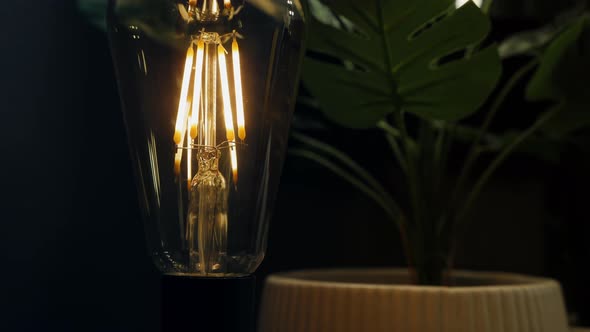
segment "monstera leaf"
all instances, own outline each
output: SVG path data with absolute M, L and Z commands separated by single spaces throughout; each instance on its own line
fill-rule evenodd
M 471 114 L 484 102 L 498 81 L 501 71 L 500 62 L 495 45 L 478 51 L 475 47 L 487 36 L 490 25 L 487 17 L 471 2 L 455 10 L 453 0 L 339 0 L 329 3 L 335 14 L 353 28 L 340 29 L 312 20 L 308 45 L 312 53 L 323 57 L 307 58 L 303 73 L 304 84 L 317 99 L 326 115 L 339 124 L 354 128 L 370 128 L 390 113 L 399 111 L 410 112 L 425 118 L 447 120 L 456 120 Z
M 590 126 L 590 85 L 588 81 L 590 74 L 590 17 L 582 16 L 555 39 L 541 56 L 541 64 L 527 87 L 526 98 L 532 101 L 555 101 L 556 115 L 542 129 L 547 133 L 557 137 L 565 136 L 569 133 L 586 126 Z

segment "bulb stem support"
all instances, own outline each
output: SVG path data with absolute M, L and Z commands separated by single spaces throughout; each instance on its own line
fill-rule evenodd
M 163 275 L 161 283 L 162 287 L 161 300 L 161 332 L 168 332 L 209 331 L 222 332 L 255 332 L 256 313 L 255 308 L 255 287 L 256 281 L 254 276 L 223 278 L 214 278 L 171 275 Z

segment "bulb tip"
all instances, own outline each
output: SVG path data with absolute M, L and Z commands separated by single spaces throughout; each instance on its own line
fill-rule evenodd
M 191 43 L 188 48 L 187 51 L 187 62 L 192 60 L 192 56 L 194 55 L 193 44 Z
M 174 138 L 173 139 L 176 145 L 177 145 L 181 144 L 182 136 L 182 135 L 177 129 L 174 134 Z
M 198 132 L 197 127 L 196 125 L 192 125 L 190 129 L 190 135 L 192 139 L 194 139 L 198 136 Z
M 245 128 L 241 127 L 238 130 L 238 136 L 240 139 L 241 140 L 245 140 L 246 135 Z

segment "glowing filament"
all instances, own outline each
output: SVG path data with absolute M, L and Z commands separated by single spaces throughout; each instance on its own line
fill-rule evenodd
M 191 143 L 192 145 L 192 139 L 188 139 L 187 150 L 187 185 L 190 191 L 191 182 L 192 178 L 192 148 Z M 187 132 L 186 136 L 189 137 L 191 129 L 187 128 Z M 194 112 L 194 107 L 193 110 Z
M 177 145 L 175 156 L 174 173 L 179 175 L 184 151 L 187 150 L 186 175 L 189 188 L 193 171 L 192 159 L 193 155 L 192 146 L 194 140 L 199 134 L 199 124 L 202 105 L 205 96 L 212 98 L 216 97 L 206 95 L 209 91 L 203 91 L 205 41 L 202 35 L 196 42 L 196 60 L 193 41 L 187 50 L 184 68 L 174 135 L 174 141 Z M 235 131 L 227 63 L 226 58 L 226 51 L 220 42 L 216 40 L 217 48 L 217 58 L 223 105 L 223 115 L 229 149 L 233 180 L 237 183 L 238 171 L 238 166 Z M 246 136 L 244 114 L 243 95 L 238 43 L 235 37 L 232 42 L 233 77 L 235 92 L 235 105 L 239 139 L 244 140 Z M 209 3 L 212 9 L 218 8 L 214 1 Z M 191 77 L 194 65 L 194 77 L 191 85 Z M 192 94 L 189 100 L 189 87 L 192 88 Z M 225 6 L 231 5 L 230 1 L 224 1 Z M 206 112 L 203 116 L 211 116 Z M 202 3 L 207 6 L 207 0 Z M 208 130 L 204 126 L 201 130 Z M 212 120 L 206 118 L 203 120 Z M 205 132 L 200 134 L 209 134 Z
M 226 135 L 230 145 L 230 156 L 234 183 L 237 183 L 237 171 L 238 167 L 237 162 L 237 158 L 235 146 L 235 135 L 233 123 L 231 104 L 226 63 L 225 58 L 225 50 L 220 44 L 218 47 L 218 55 L 221 81 L 224 111 L 224 117 L 226 129 Z
M 175 158 L 174 169 L 175 175 L 180 175 L 182 157 L 184 150 L 181 145 L 177 148 L 177 150 L 175 154 Z M 183 131 L 181 134 L 180 143 L 178 144 L 184 144 L 185 133 Z
M 202 83 L 203 60 L 204 54 L 204 42 L 198 39 L 197 46 L 196 67 L 195 72 L 193 88 L 192 111 L 192 115 L 190 119 L 190 137 L 193 139 L 197 138 L 198 132 L 199 110 L 201 93 Z
M 230 155 L 232 170 L 232 174 L 234 183 L 237 183 L 238 177 L 238 166 L 236 149 L 235 144 L 235 143 L 230 146 Z
M 193 64 L 194 52 L 192 42 L 187 51 L 186 55 L 186 59 L 184 69 L 181 91 L 179 99 L 179 103 L 177 117 L 175 127 L 174 141 L 177 145 L 181 143 L 187 121 L 188 112 L 187 103 L 187 98 L 190 78 Z
M 180 149 L 180 148 L 176 150 L 176 154 L 174 156 L 174 174 L 178 175 L 179 173 L 180 175 L 180 164 L 182 161 L 182 155 L 183 149 Z M 183 140 L 184 138 L 184 132 L 182 136 Z
M 224 114 L 224 118 L 226 130 L 226 134 L 227 140 L 231 142 L 235 141 L 235 133 L 233 123 L 232 111 L 230 97 L 229 86 L 228 81 L 227 68 L 225 58 L 225 51 L 222 45 L 218 45 L 218 56 L 221 81 Z
M 241 79 L 241 75 L 239 55 L 239 50 L 237 41 L 234 37 L 232 44 L 232 51 L 233 67 L 235 90 L 238 131 L 238 137 L 242 140 L 244 140 L 246 136 L 244 114 L 243 97 Z
M 182 156 L 184 152 L 183 146 L 185 141 L 185 132 L 183 131 L 180 135 L 180 142 L 176 144 L 178 144 L 177 150 L 175 154 L 175 158 L 174 171 L 176 175 L 180 174 L 181 164 L 182 160 Z M 185 103 L 186 107 L 185 109 L 187 113 L 189 112 L 191 105 L 190 101 Z M 189 159 L 189 164 L 190 162 L 190 148 L 188 157 Z M 189 142 L 189 149 L 191 140 L 187 139 Z M 189 175 L 190 177 L 190 172 Z
M 224 7 L 226 8 L 230 8 L 231 6 L 231 1 L 229 0 L 224 0 Z

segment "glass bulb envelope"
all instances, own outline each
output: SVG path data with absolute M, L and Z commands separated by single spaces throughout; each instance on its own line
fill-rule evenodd
M 129 144 L 139 192 L 139 199 L 145 222 L 148 247 L 156 265 L 163 273 L 213 277 L 241 276 L 253 273 L 264 257 L 269 220 L 284 158 L 303 51 L 304 19 L 301 3 L 297 0 L 200 0 L 196 1 L 152 0 L 116 0 L 109 3 L 108 23 L 110 42 L 118 80 Z

